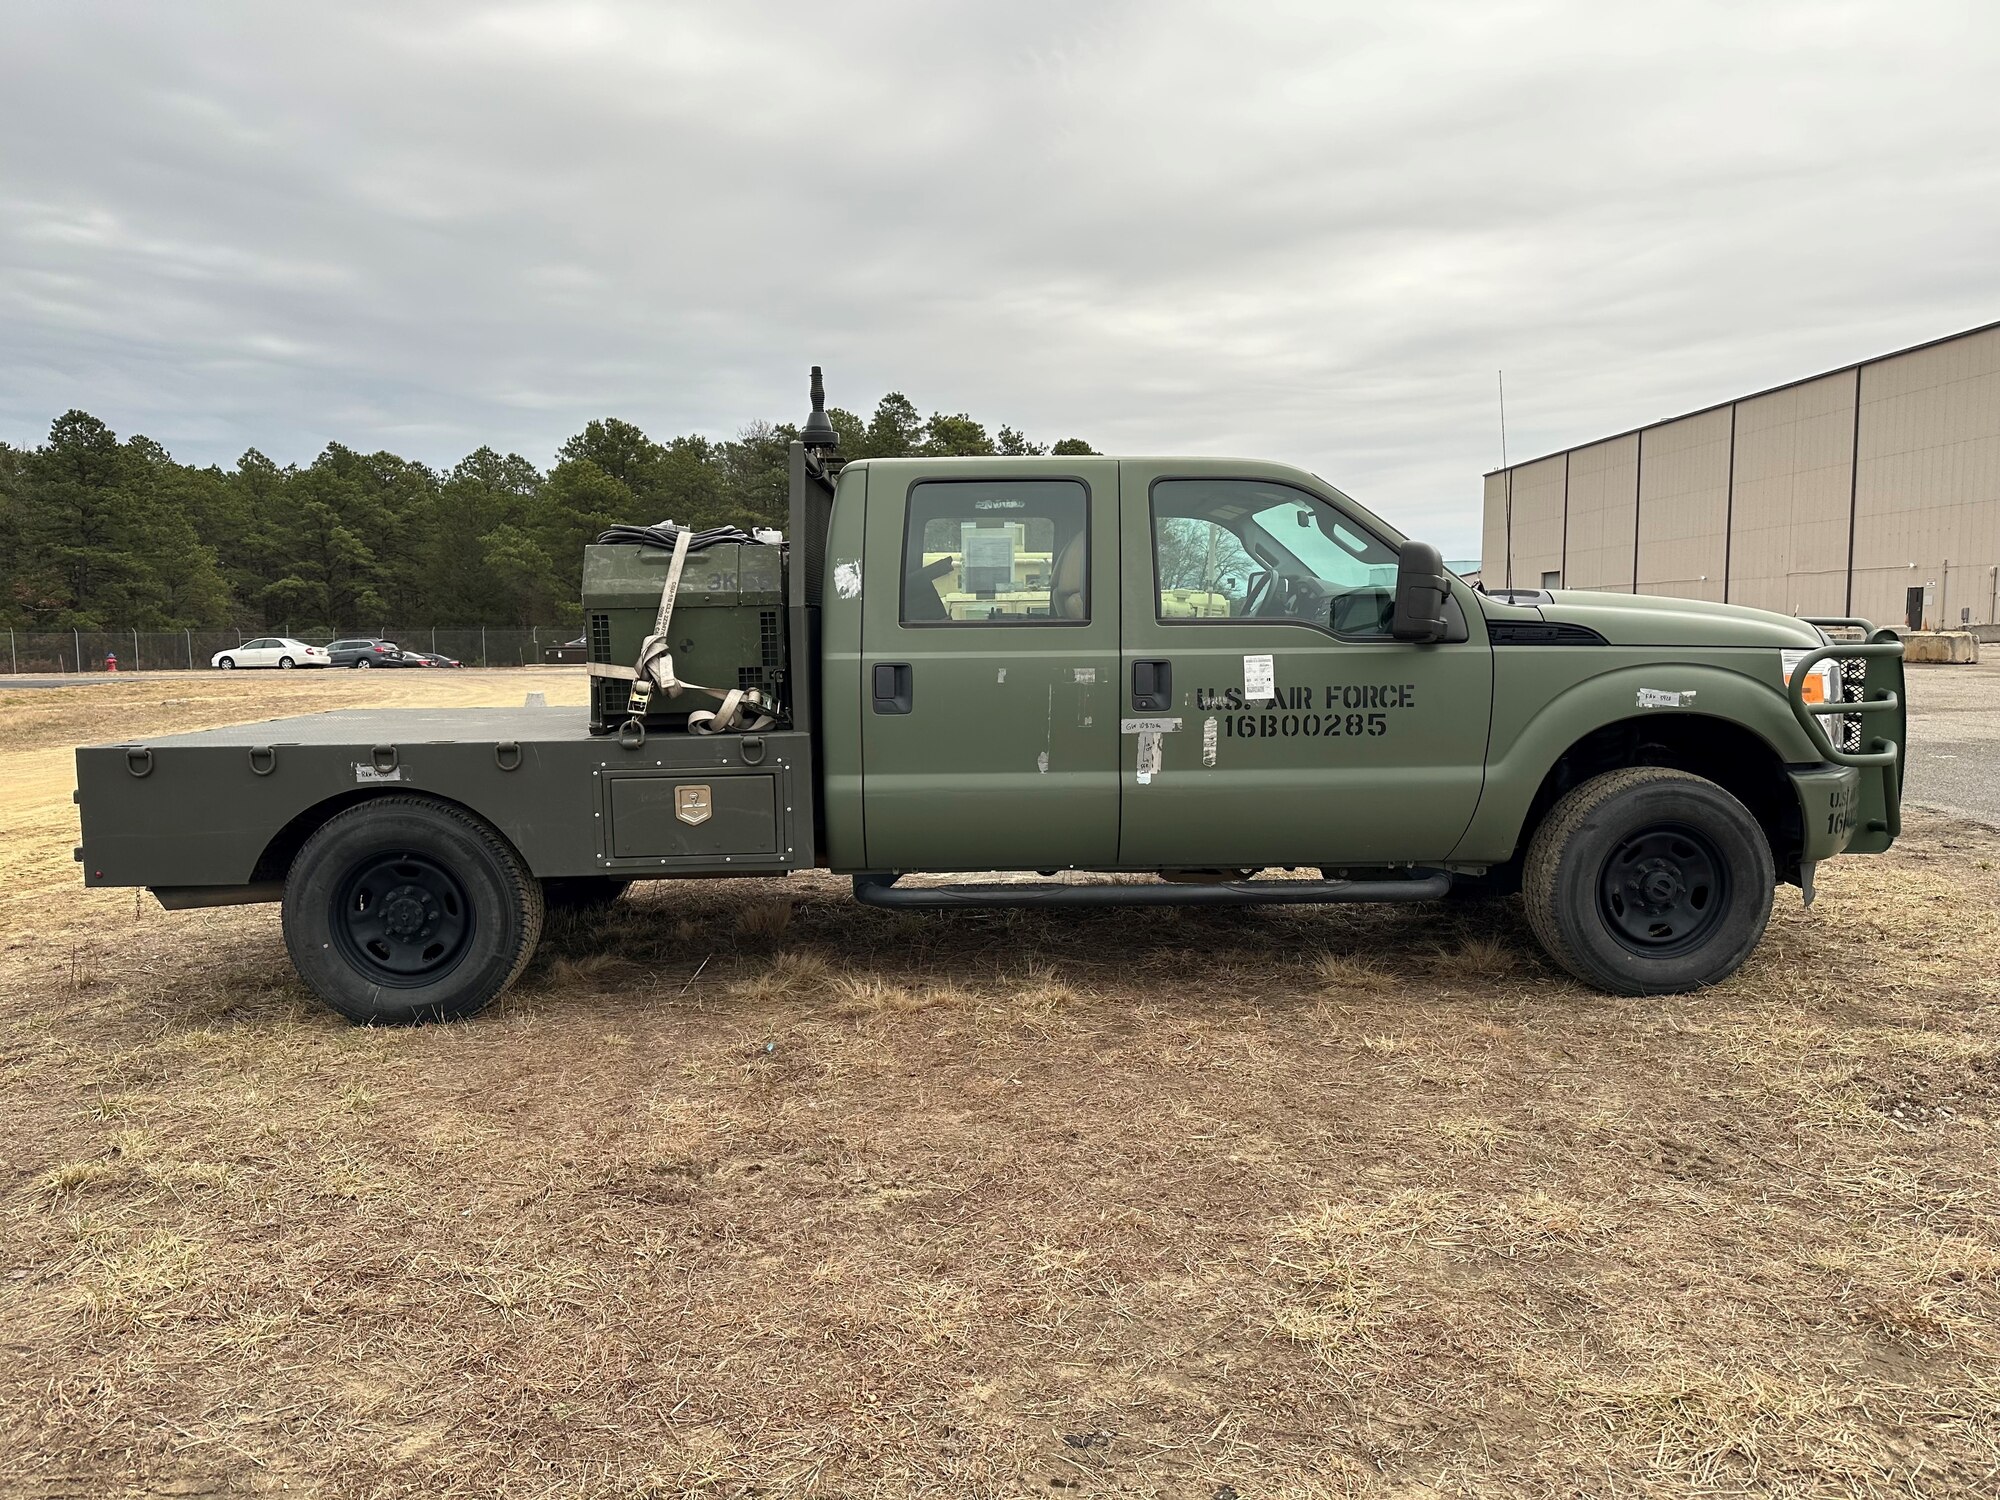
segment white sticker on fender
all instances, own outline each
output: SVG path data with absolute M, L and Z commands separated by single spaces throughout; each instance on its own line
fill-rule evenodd
M 1676 708 L 1690 705 L 1697 695 L 1695 690 L 1675 692 L 1640 687 L 1637 691 L 1636 700 L 1638 708 Z

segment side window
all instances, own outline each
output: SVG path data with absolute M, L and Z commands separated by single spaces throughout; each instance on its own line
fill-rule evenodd
M 1156 482 L 1151 496 L 1157 588 L 1157 616 L 1161 621 L 1262 619 L 1306 622 L 1347 638 L 1386 638 L 1390 634 L 1395 586 L 1397 552 L 1318 497 L 1273 481 L 1189 479 Z
M 1012 481 L 924 481 L 911 487 L 904 542 L 900 621 L 906 625 L 959 624 L 1083 623 L 1089 620 L 1088 494 L 1079 481 L 1029 479 Z

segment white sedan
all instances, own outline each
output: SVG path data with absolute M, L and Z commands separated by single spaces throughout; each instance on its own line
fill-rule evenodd
M 302 667 L 326 667 L 331 664 L 326 648 L 309 645 L 288 637 L 272 637 L 251 640 L 238 647 L 219 652 L 212 657 L 212 666 L 223 670 L 257 667 L 274 667 L 287 670 Z

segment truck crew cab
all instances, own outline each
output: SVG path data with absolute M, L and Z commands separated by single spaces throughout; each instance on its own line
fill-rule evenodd
M 1730 976 L 1760 941 L 1779 880 L 1811 889 L 1819 861 L 1887 849 L 1899 829 L 1903 729 L 1901 644 L 1862 620 L 1812 620 L 1689 600 L 1574 592 L 1479 593 L 1394 529 L 1314 474 L 1254 460 L 1094 457 L 839 460 L 814 369 L 814 412 L 792 452 L 789 539 L 621 527 L 586 554 L 585 601 L 593 709 L 347 711 L 78 750 L 85 884 L 150 887 L 168 908 L 282 899 L 286 945 L 307 985 L 358 1022 L 466 1016 L 499 994 L 531 958 L 547 903 L 611 899 L 634 879 L 783 874 L 817 866 L 852 874 L 859 900 L 906 907 L 1440 900 L 1449 893 L 1521 894 L 1530 928 L 1555 961 L 1588 984 L 1620 995 L 1687 991 Z M 1111 873 L 1114 881 L 934 882 L 924 877 L 966 871 Z

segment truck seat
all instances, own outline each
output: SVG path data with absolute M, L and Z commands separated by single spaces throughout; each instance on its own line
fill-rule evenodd
M 1058 555 L 1052 571 L 1051 611 L 1058 618 L 1081 621 L 1087 619 L 1087 593 L 1085 532 L 1080 531 L 1063 546 Z
M 931 563 L 913 568 L 905 586 L 903 606 L 905 620 L 924 623 L 948 622 L 952 617 L 937 587 L 937 581 L 952 569 L 955 560 L 948 556 Z

